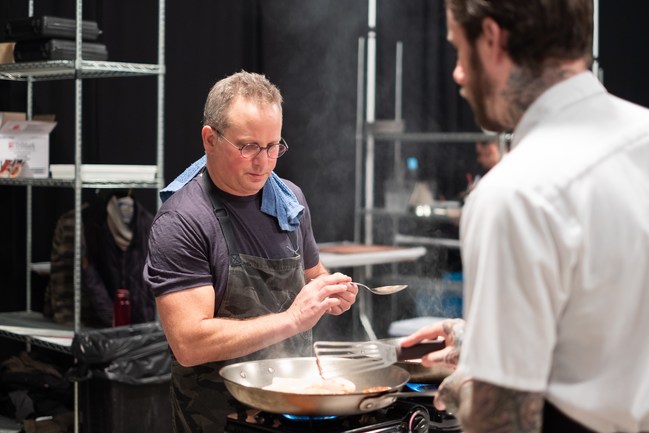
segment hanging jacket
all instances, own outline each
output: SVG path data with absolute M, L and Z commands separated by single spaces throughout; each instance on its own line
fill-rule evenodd
M 82 209 L 83 230 L 82 235 L 82 267 L 81 320 L 84 325 L 99 328 L 112 326 L 113 302 L 117 289 L 124 288 L 130 291 L 131 315 L 131 324 L 154 321 L 155 317 L 155 303 L 153 295 L 148 291 L 144 284 L 142 273 L 147 251 L 148 235 L 154 216 L 134 200 L 133 216 L 129 226 L 132 231 L 132 239 L 124 252 L 119 248 L 108 226 L 106 204 L 111 195 L 106 198 L 99 198 Z M 46 290 L 44 314 L 59 323 L 70 323 L 73 319 L 73 300 L 72 268 L 74 253 L 74 211 L 69 211 L 61 216 L 56 227 L 52 245 L 52 267 L 49 286 Z

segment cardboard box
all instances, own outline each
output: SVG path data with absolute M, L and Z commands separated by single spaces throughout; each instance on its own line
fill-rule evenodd
M 15 44 L 14 42 L 4 42 L 0 44 L 0 64 L 5 64 L 14 63 L 14 57 L 13 53 Z
M 27 121 L 24 113 L 0 112 L 0 177 L 12 177 L 47 178 L 49 174 L 49 134 L 56 125 L 52 116 L 43 116 Z

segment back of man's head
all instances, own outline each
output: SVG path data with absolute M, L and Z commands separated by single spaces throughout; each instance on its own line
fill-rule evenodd
M 507 50 L 513 61 L 520 66 L 536 72 L 545 63 L 555 61 L 586 59 L 589 64 L 592 58 L 593 8 L 593 0 L 446 0 L 446 6 L 453 15 L 454 19 L 462 26 L 470 43 L 475 42 L 482 32 L 483 19 L 489 17 L 498 23 L 500 27 L 508 31 Z

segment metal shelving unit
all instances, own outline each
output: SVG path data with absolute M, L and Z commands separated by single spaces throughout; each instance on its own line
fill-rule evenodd
M 367 67 L 365 65 L 365 38 L 359 38 L 359 46 L 357 86 L 356 156 L 355 212 L 354 241 L 372 245 L 374 238 L 374 217 L 378 215 L 389 216 L 395 220 L 407 215 L 405 208 L 402 212 L 396 212 L 375 206 L 375 187 L 376 177 L 374 168 L 377 148 L 384 146 L 393 146 L 394 152 L 393 171 L 397 178 L 402 178 L 402 146 L 406 143 L 463 143 L 498 138 L 503 149 L 510 137 L 506 134 L 496 135 L 477 132 L 406 132 L 401 114 L 402 110 L 402 45 L 399 41 L 396 50 L 395 115 L 394 119 L 374 119 L 374 107 L 369 105 L 375 103 L 375 78 L 371 76 L 376 71 L 368 65 L 375 61 L 372 51 L 373 44 L 368 44 Z M 419 217 L 434 220 L 455 220 L 457 216 L 433 213 L 430 217 Z M 365 102 L 367 114 L 363 111 L 363 99 Z M 364 68 L 368 69 L 365 76 Z
M 376 82 L 377 0 L 368 0 L 368 27 L 367 38 L 359 37 L 357 67 L 357 96 L 355 150 L 355 189 L 354 242 L 373 245 L 377 217 L 390 220 L 393 245 L 458 249 L 458 239 L 434 238 L 404 235 L 398 232 L 398 222 L 404 218 L 415 218 L 433 223 L 457 223 L 460 209 L 432 209 L 429 216 L 420 216 L 410 213 L 405 209 L 397 211 L 375 206 L 376 182 L 382 178 L 375 173 L 375 157 L 390 146 L 393 151 L 393 173 L 396 179 L 403 179 L 404 175 L 402 167 L 403 161 L 402 150 L 403 146 L 418 143 L 433 145 L 441 143 L 462 143 L 493 139 L 495 135 L 476 132 L 406 132 L 404 120 L 402 116 L 403 44 L 397 41 L 395 61 L 395 84 L 394 117 L 389 119 L 376 119 Z M 371 324 L 373 313 L 372 303 L 362 295 L 359 301 L 361 320 L 368 335 L 372 336 L 373 332 Z M 365 266 L 363 276 L 371 278 L 373 271 L 372 266 Z M 498 136 L 502 149 L 508 137 Z
M 30 186 L 47 187 L 75 187 L 75 180 L 69 179 L 45 178 L 20 178 L 16 179 L 0 178 L 0 185 Z M 113 181 L 91 182 L 82 182 L 82 188 L 97 188 L 101 189 L 122 188 L 140 188 L 145 189 L 152 188 L 159 189 L 159 184 L 157 180 L 149 182 L 141 181 Z
M 0 337 L 24 342 L 30 345 L 41 347 L 63 353 L 68 354 L 74 332 L 70 327 L 51 323 L 39 313 L 35 312 L 31 312 L 17 311 L 19 312 L 3 313 L 2 320 L 2 328 L 0 328 Z
M 148 64 L 82 60 L 81 56 L 82 12 L 82 0 L 76 0 L 76 59 L 38 62 L 31 62 L 0 65 L 0 79 L 25 82 L 27 86 L 27 118 L 32 119 L 33 97 L 33 83 L 38 81 L 75 80 L 74 179 L 30 179 L 26 178 L 10 179 L 0 179 L 0 184 L 26 188 L 26 221 L 27 225 L 26 242 L 27 247 L 26 262 L 26 311 L 5 313 L 0 313 L 0 337 L 23 341 L 29 346 L 34 345 L 69 354 L 71 336 L 81 330 L 80 316 L 81 296 L 81 193 L 84 188 L 146 188 L 160 190 L 164 185 L 163 167 L 164 145 L 164 134 L 165 14 L 165 0 L 158 0 L 158 63 Z M 156 163 L 155 180 L 150 182 L 136 181 L 126 181 L 86 182 L 81 180 L 82 152 L 82 102 L 83 80 L 95 78 L 137 77 L 157 77 L 157 132 L 155 159 Z M 75 238 L 73 279 L 74 293 L 74 326 L 59 325 L 45 320 L 41 314 L 32 311 L 31 291 L 32 255 L 32 199 L 34 187 L 55 187 L 72 188 L 74 192 Z M 75 432 L 79 432 L 79 390 L 75 382 L 74 393 Z M 34 0 L 28 0 L 28 15 L 33 16 Z
M 55 60 L 57 61 L 33 62 L 6 64 L 0 65 L 0 79 L 19 81 L 46 81 L 62 79 L 87 78 L 105 78 L 135 76 L 159 75 L 164 73 L 164 65 L 140 64 L 103 61 L 93 61 L 81 60 L 78 68 L 73 60 Z
M 377 0 L 368 0 L 368 25 L 367 38 L 359 38 L 357 66 L 357 105 L 356 114 L 355 153 L 356 157 L 354 241 L 369 244 L 373 243 L 374 215 L 389 215 L 395 218 L 405 215 L 405 211 L 400 214 L 377 208 L 374 203 L 376 177 L 374 169 L 376 146 L 378 142 L 394 147 L 394 173 L 399 177 L 403 175 L 401 167 L 401 154 L 402 144 L 407 142 L 448 143 L 474 142 L 482 140 L 498 138 L 502 155 L 512 138 L 510 133 L 502 133 L 497 135 L 472 132 L 405 132 L 402 110 L 403 47 L 401 42 L 397 42 L 395 66 L 395 114 L 393 119 L 376 119 L 375 113 L 376 95 L 376 80 Z M 599 0 L 593 2 L 593 73 L 603 82 L 603 72 L 599 63 L 599 41 L 600 37 L 599 18 Z

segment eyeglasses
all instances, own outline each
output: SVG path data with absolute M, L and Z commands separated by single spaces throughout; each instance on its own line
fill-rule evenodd
M 276 159 L 282 156 L 288 150 L 288 146 L 284 139 L 280 137 L 280 142 L 276 144 L 270 144 L 266 147 L 262 147 L 256 143 L 251 143 L 240 146 L 233 143 L 229 140 L 219 131 L 213 128 L 212 129 L 227 142 L 239 150 L 242 157 L 246 159 L 252 159 L 258 156 L 262 150 L 266 151 L 268 158 L 272 159 Z

